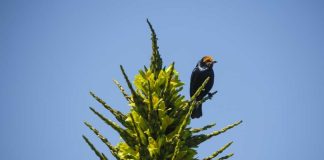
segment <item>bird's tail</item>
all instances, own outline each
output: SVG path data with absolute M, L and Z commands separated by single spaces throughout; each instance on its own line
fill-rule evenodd
M 192 112 L 191 117 L 192 119 L 196 118 L 200 118 L 202 115 L 202 104 L 196 106 L 195 107 Z

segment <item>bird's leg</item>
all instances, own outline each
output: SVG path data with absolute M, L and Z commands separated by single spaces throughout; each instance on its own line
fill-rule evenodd
M 212 99 L 213 95 L 217 93 L 217 91 L 211 93 L 209 92 L 207 97 L 209 98 L 207 99 Z

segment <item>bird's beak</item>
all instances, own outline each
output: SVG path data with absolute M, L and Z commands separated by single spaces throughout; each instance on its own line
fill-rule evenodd
M 213 63 L 217 63 L 217 61 L 213 61 Z

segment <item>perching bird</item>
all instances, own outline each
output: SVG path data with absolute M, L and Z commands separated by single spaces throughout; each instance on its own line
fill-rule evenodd
M 192 97 L 206 79 L 207 77 L 211 77 L 210 78 L 204 89 L 205 90 L 202 90 L 200 94 L 197 96 L 196 101 L 202 100 L 210 91 L 214 83 L 214 77 L 213 64 L 216 63 L 211 56 L 204 56 L 197 64 L 193 71 L 191 75 L 190 88 L 190 97 Z M 191 117 L 192 118 L 200 118 L 202 115 L 202 104 L 196 106 L 195 107 L 192 112 Z

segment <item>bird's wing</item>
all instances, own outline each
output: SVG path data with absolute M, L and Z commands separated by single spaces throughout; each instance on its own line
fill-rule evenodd
M 196 69 L 195 67 L 191 75 L 190 86 L 190 96 L 193 96 L 197 89 L 198 89 L 197 86 L 199 87 L 197 84 L 199 76 L 199 70 L 196 66 Z
M 210 70 L 208 75 L 210 78 L 210 79 L 207 84 L 205 88 L 205 93 L 206 91 L 205 96 L 208 92 L 209 93 L 213 86 L 214 82 L 214 71 L 212 70 Z

